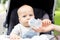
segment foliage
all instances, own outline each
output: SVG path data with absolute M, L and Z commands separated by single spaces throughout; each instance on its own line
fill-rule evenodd
M 5 4 L 7 0 L 0 0 L 0 3 Z
M 60 0 L 56 0 L 56 10 L 60 10 Z
M 56 11 L 55 12 L 54 20 L 56 25 L 60 25 L 60 17 L 59 19 L 60 15 L 60 10 Z M 55 36 L 56 35 L 60 35 L 60 32 L 54 31 Z

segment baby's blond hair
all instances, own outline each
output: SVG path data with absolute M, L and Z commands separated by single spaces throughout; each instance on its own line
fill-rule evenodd
M 24 11 L 24 12 L 30 10 L 34 11 L 32 10 L 34 9 L 30 6 L 28 5 L 24 5 L 20 7 L 17 12 L 18 13 L 18 17 L 20 13 Z

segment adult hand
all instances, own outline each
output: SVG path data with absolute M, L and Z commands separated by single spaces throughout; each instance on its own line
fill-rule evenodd
M 40 27 L 37 29 L 33 29 L 34 31 L 39 32 L 47 32 L 53 30 L 54 30 L 54 25 L 52 23 L 51 25 L 44 27 Z

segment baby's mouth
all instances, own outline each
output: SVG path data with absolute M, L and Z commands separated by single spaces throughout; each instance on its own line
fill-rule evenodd
M 28 23 L 27 21 L 26 23 Z

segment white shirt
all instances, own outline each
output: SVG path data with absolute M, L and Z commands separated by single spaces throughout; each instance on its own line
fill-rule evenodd
M 25 33 L 26 33 L 30 30 L 30 26 L 29 28 L 27 28 L 20 24 L 17 24 L 12 31 L 11 34 L 13 33 L 19 35 L 21 36 L 19 37 L 23 37 Z M 38 33 L 37 35 L 39 35 Z M 36 33 L 37 33 L 37 32 L 36 31 Z

